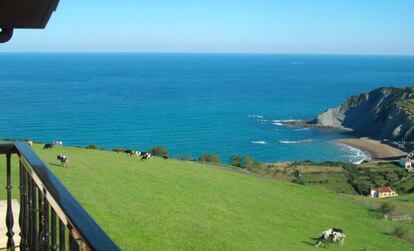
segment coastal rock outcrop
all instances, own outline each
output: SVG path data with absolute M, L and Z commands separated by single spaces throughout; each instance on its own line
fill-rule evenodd
M 308 123 L 315 125 L 350 129 L 357 134 L 361 136 L 366 136 L 378 139 L 387 139 L 395 141 L 414 141 L 414 88 L 402 88 L 382 87 L 374 90 L 370 92 L 350 97 L 343 103 L 339 107 L 331 108 L 320 114 L 313 120 Z

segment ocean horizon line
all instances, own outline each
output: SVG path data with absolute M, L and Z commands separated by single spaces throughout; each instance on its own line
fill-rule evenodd
M 331 57 L 329 56 L 350 57 L 414 57 L 414 54 L 390 54 L 360 53 L 299 53 L 265 52 L 213 52 L 191 51 L 151 51 L 90 51 L 0 51 L 0 54 L 131 54 L 154 55 L 252 55 L 275 56 L 324 56 Z

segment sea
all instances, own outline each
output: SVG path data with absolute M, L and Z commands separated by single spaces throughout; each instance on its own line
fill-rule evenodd
M 195 54 L 105 53 L 0 53 L 0 138 L 30 138 L 36 141 L 47 142 L 62 140 L 65 145 L 82 147 L 92 144 L 108 149 L 120 147 L 145 151 L 155 146 L 165 146 L 169 151 L 170 156 L 182 156 L 196 158 L 202 154 L 217 154 L 224 163 L 234 154 L 251 157 L 266 162 L 300 160 L 325 161 L 344 161 L 357 162 L 370 156 L 354 148 L 337 143 L 336 139 L 353 136 L 338 132 L 283 126 L 282 121 L 311 119 L 328 108 L 338 106 L 349 96 L 384 86 L 400 87 L 414 85 L 414 57 L 404 56 L 297 55 L 269 54 Z

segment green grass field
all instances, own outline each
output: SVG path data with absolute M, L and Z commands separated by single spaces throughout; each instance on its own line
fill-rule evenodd
M 388 222 L 378 218 L 376 214 L 350 197 L 336 195 L 321 188 L 310 186 L 302 186 L 287 182 L 234 172 L 223 168 L 175 160 L 163 160 L 155 157 L 145 162 L 122 153 L 66 147 L 43 150 L 40 145 L 35 145 L 34 149 L 49 166 L 62 182 L 119 246 L 123 250 L 315 250 L 311 237 L 317 237 L 321 231 L 331 227 L 343 228 L 348 236 L 343 247 L 331 246 L 329 250 L 413 250 L 414 245 L 387 234 L 397 223 Z M 70 156 L 70 168 L 59 167 L 56 159 L 56 154 L 65 154 Z M 1 171 L 5 177 L 5 159 L 1 156 L 0 163 Z M 414 197 L 407 196 L 408 201 Z M 4 180 L 0 185 L 4 188 Z

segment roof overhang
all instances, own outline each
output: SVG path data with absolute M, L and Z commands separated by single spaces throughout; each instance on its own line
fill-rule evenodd
M 56 9 L 60 0 L 0 0 L 0 42 L 6 42 L 12 37 L 13 33 L 13 29 L 41 29 L 45 28 L 52 14 Z

